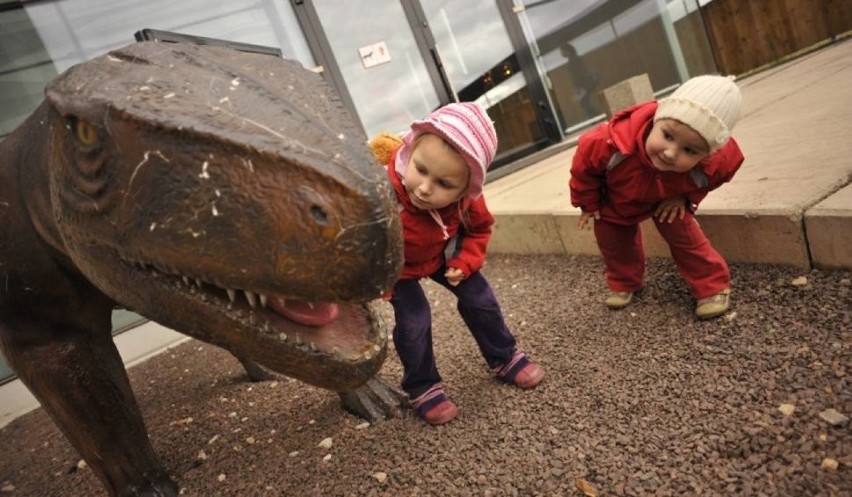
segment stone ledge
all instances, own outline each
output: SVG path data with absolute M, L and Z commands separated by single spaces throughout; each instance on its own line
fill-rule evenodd
M 717 250 L 729 261 L 788 265 L 803 268 L 811 268 L 807 242 L 802 217 L 785 212 L 745 213 L 698 215 L 697 219 Z M 579 230 L 576 226 L 580 211 L 564 211 L 552 213 L 535 213 L 497 214 L 488 253 L 520 253 L 525 254 L 564 253 L 568 255 L 595 255 L 599 253 L 591 230 Z M 668 248 L 651 221 L 645 221 L 642 226 L 647 257 L 671 257 Z M 844 267 L 852 267 L 852 259 L 847 258 Z M 852 242 L 847 242 L 847 246 L 852 246 Z
M 829 269 L 852 269 L 852 185 L 848 185 L 806 211 L 804 217 L 804 223 L 812 259 L 814 267 Z

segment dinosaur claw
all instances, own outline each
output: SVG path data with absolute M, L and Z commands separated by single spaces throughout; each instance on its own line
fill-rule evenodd
M 348 411 L 374 424 L 392 417 L 399 417 L 402 408 L 408 406 L 408 399 L 405 393 L 387 384 L 377 377 L 373 377 L 364 384 L 356 389 L 338 392 L 343 407 Z

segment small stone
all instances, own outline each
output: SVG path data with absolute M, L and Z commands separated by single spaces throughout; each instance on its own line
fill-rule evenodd
M 7 483 L 0 487 L 0 492 L 6 492 L 10 493 L 15 491 L 16 487 L 12 484 L 11 483 Z
M 202 461 L 207 459 L 208 457 L 204 451 L 205 450 L 200 450 L 197 455 L 197 459 Z
M 359 430 L 368 428 L 371 424 L 368 422 L 364 422 L 355 426 L 355 429 Z
M 795 411 L 796 407 L 794 405 L 790 404 L 781 404 L 778 408 L 779 412 L 780 410 L 784 416 L 788 416 L 792 415 Z
M 225 481 L 226 477 L 227 476 L 223 473 L 221 474 L 219 474 L 217 478 L 218 481 L 221 482 Z
M 327 454 L 322 458 L 323 462 L 329 462 L 331 459 L 331 454 Z
M 583 478 L 575 478 L 575 488 L 579 491 L 583 493 L 586 497 L 598 497 L 597 488 Z
M 256 441 L 257 440 L 253 437 L 247 437 L 245 441 L 249 444 L 254 444 Z
M 830 458 L 824 458 L 821 464 L 821 468 L 828 471 L 836 471 L 839 465 L 838 461 L 834 459 Z
M 844 415 L 832 408 L 822 411 L 819 415 L 823 420 L 827 422 L 833 426 L 842 426 L 848 421 L 848 417 Z
M 735 320 L 737 316 L 737 312 L 733 311 L 725 315 L 724 318 L 727 322 L 731 322 Z
M 808 284 L 808 280 L 806 276 L 799 276 L 801 277 L 794 278 L 791 282 L 792 285 L 798 287 L 802 287 L 807 285 Z
M 329 437 L 324 439 L 318 444 L 318 447 L 326 449 L 330 448 L 332 445 L 332 439 L 333 438 Z
M 299 455 L 299 451 L 293 451 L 288 454 L 290 458 L 291 457 L 295 457 Z
M 379 483 L 383 483 L 387 480 L 387 476 L 389 476 L 384 472 L 376 472 L 371 475 L 371 477 L 378 481 Z
M 78 469 L 82 470 L 87 468 L 87 464 L 85 460 L 82 459 L 78 461 L 77 465 L 76 465 Z

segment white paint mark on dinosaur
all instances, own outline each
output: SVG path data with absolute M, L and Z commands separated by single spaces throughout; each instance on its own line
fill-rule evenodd
M 138 163 L 133 172 L 130 178 L 126 192 L 129 193 L 136 176 L 141 167 L 148 162 L 151 153 L 153 153 L 157 155 L 166 162 L 170 162 L 159 150 L 151 151 L 149 150 L 144 152 L 143 160 Z M 126 201 L 126 195 L 125 198 Z

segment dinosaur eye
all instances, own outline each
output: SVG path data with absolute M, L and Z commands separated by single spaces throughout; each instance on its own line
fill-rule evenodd
M 77 140 L 84 146 L 93 146 L 98 140 L 98 132 L 96 128 L 88 122 L 81 120 L 76 120 L 74 126 Z

